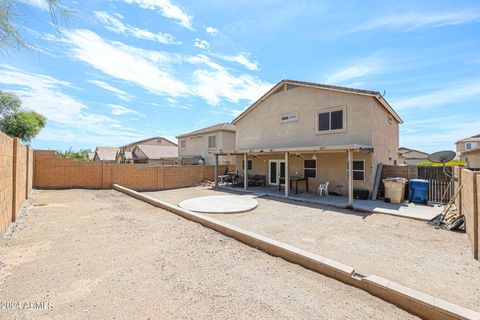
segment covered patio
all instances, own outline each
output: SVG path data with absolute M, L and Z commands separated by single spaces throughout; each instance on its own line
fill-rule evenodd
M 405 202 L 400 204 L 386 203 L 380 200 L 363 200 L 355 199 L 353 209 L 359 211 L 370 213 L 378 213 L 426 221 L 430 220 L 443 211 L 443 206 L 431 206 Z M 344 208 L 348 207 L 348 198 L 344 196 L 319 196 L 315 193 L 306 193 L 292 194 L 286 198 L 283 190 L 279 191 L 277 188 L 267 187 L 251 187 L 246 190 L 242 188 L 236 187 L 229 184 L 219 184 L 217 188 L 228 191 L 247 193 L 260 197 L 267 196 L 281 198 L 315 204 L 325 205 L 340 208 Z
M 346 203 L 342 207 L 354 208 L 354 188 L 369 190 L 373 187 L 372 162 L 373 146 L 354 144 L 352 145 L 319 146 L 244 150 L 238 150 L 231 152 L 221 152 L 215 153 L 215 186 L 219 186 L 225 176 L 219 176 L 218 167 L 219 157 L 236 155 L 237 174 L 240 179 L 240 183 L 245 191 L 249 190 L 249 183 L 255 180 L 266 190 L 274 191 L 277 195 L 281 192 L 284 197 L 290 198 L 300 196 L 296 191 L 303 192 L 302 197 L 315 198 L 320 184 L 329 184 L 329 190 L 341 195 L 346 195 Z

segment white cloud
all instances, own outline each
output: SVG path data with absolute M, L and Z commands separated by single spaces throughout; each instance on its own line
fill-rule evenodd
M 259 70 L 259 62 L 250 60 L 250 54 L 246 52 L 240 52 L 239 54 L 235 55 L 211 54 L 214 56 L 226 61 L 233 62 L 237 63 L 244 66 L 245 67 L 249 70 L 255 71 Z
M 425 28 L 435 28 L 452 25 L 458 25 L 478 21 L 480 20 L 480 9 L 473 9 L 471 10 L 454 11 L 444 12 L 427 12 L 417 13 L 419 12 L 390 15 L 377 15 L 378 18 L 366 23 L 353 28 L 347 32 L 369 31 L 380 29 L 388 29 L 402 32 Z
M 178 41 L 171 34 L 158 32 L 159 33 L 154 33 L 148 30 L 139 28 L 126 24 L 122 21 L 124 16 L 118 15 L 115 17 L 103 11 L 94 11 L 95 17 L 100 21 L 105 24 L 105 27 L 109 30 L 116 33 L 130 35 L 136 38 L 153 41 L 156 41 L 163 44 L 182 44 Z
M 209 26 L 210 27 L 206 27 L 205 30 L 207 33 L 213 36 L 219 35 L 217 34 L 219 33 L 218 29 L 217 29 L 213 27 Z
M 127 101 L 129 101 L 133 99 L 132 95 L 122 90 L 112 86 L 109 84 L 103 81 L 97 80 L 86 80 L 89 82 L 115 94 L 118 98 Z
M 452 85 L 440 90 L 410 98 L 402 99 L 394 101 L 393 105 L 398 109 L 419 108 L 427 108 L 459 102 L 473 97 L 480 96 L 480 80 L 473 80 L 461 85 Z
M 117 120 L 104 115 L 89 113 L 87 105 L 62 91 L 65 89 L 74 87 L 66 81 L 62 81 L 47 75 L 32 73 L 5 65 L 0 65 L 0 83 L 21 97 L 23 106 L 27 109 L 33 110 L 47 116 L 47 133 L 51 128 L 51 121 L 70 128 L 82 131 L 82 138 L 89 136 L 95 137 L 99 135 L 107 136 L 114 136 L 128 138 L 136 137 L 137 133 L 132 132 L 126 129 L 117 129 L 122 127 L 121 123 Z M 49 140 L 62 141 L 60 136 L 56 138 L 50 136 Z
M 110 105 L 106 105 L 111 109 L 111 114 L 114 115 L 121 116 L 119 115 L 134 114 L 140 115 L 140 113 L 138 111 L 124 107 L 120 105 L 112 104 L 108 104 Z
M 357 81 L 364 77 L 383 72 L 385 69 L 392 70 L 392 67 L 387 67 L 385 60 L 381 53 L 376 53 L 372 55 L 358 60 L 357 60 L 327 76 L 323 81 L 324 83 L 329 84 L 337 84 L 345 85 L 348 83 L 357 83 L 361 81 Z M 390 65 L 391 65 L 391 62 L 387 64 Z
M 179 25 L 191 30 L 194 30 L 192 26 L 192 16 L 186 13 L 179 7 L 174 4 L 169 0 L 123 0 L 129 4 L 136 4 L 145 9 L 154 10 L 159 10 L 165 18 L 170 18 L 177 21 Z
M 83 29 L 65 31 L 63 41 L 69 45 L 71 54 L 73 58 L 84 62 L 96 69 L 114 78 L 120 79 L 139 86 L 152 93 L 160 95 L 167 95 L 175 97 L 189 95 L 190 91 L 186 84 L 181 81 L 174 78 L 168 71 L 160 69 L 158 64 L 165 63 L 172 63 L 171 59 L 168 55 L 155 51 L 150 51 L 128 46 L 118 42 L 109 42 L 105 40 L 92 31 Z
M 46 0 L 20 0 L 21 2 L 35 7 L 41 10 L 47 11 L 49 10 L 49 6 Z
M 202 49 L 206 49 L 209 48 L 210 45 L 208 41 L 199 39 L 200 38 L 196 38 L 194 42 L 194 46 Z

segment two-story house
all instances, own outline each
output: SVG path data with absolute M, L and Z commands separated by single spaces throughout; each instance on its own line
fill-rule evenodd
M 235 140 L 236 130 L 235 126 L 229 123 L 221 123 L 177 136 L 178 142 L 178 154 L 182 161 L 182 164 L 198 164 L 213 165 L 215 160 L 214 153 L 231 152 L 235 149 Z M 229 156 L 221 157 L 219 164 L 229 164 L 235 161 L 235 157 Z
M 262 175 L 266 177 L 267 184 L 275 186 L 284 185 L 285 195 L 289 196 L 289 179 L 307 177 L 310 192 L 315 192 L 321 183 L 329 182 L 329 190 L 348 195 L 350 206 L 353 202 L 353 188 L 367 189 L 372 192 L 377 164 L 395 164 L 398 159 L 399 137 L 399 124 L 404 122 L 379 92 L 362 90 L 291 80 L 282 80 L 244 111 L 232 122 L 236 127 L 236 140 L 235 145 L 236 165 L 244 179 L 244 189 L 248 184 L 247 176 Z
M 480 134 L 462 139 L 456 142 L 456 147 L 457 155 L 460 159 L 462 161 L 466 163 L 467 168 L 480 168 Z

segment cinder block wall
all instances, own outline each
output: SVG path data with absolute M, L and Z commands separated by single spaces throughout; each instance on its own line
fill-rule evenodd
M 463 185 L 460 195 L 457 202 L 460 212 L 465 216 L 465 225 L 467 234 L 472 248 L 472 252 L 475 258 L 479 259 L 479 251 L 480 237 L 479 233 L 480 225 L 480 184 L 480 173 L 468 170 L 469 169 L 462 169 L 458 171 L 458 186 Z
M 114 184 L 119 184 L 128 188 L 140 191 L 145 190 L 159 190 L 193 186 L 205 180 L 214 180 L 214 166 L 161 166 L 143 167 L 130 164 L 117 164 L 97 162 L 81 162 L 70 159 L 59 158 L 57 154 L 53 151 L 36 150 L 34 153 L 35 164 L 34 173 L 34 186 L 39 188 L 56 189 L 79 188 L 106 189 L 111 189 Z M 226 170 L 226 165 L 221 165 L 218 169 L 218 174 L 223 174 Z
M 27 180 L 32 178 L 27 173 L 33 171 L 33 151 L 29 148 L 21 144 L 17 138 L 11 138 L 0 131 L 0 235 L 4 234 L 11 222 L 15 221 L 19 211 L 25 200 L 27 199 L 32 187 L 32 183 Z

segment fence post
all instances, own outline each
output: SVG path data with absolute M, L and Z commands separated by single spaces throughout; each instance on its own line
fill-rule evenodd
M 479 230 L 478 229 L 479 218 L 478 213 L 479 215 L 478 208 L 478 202 L 477 191 L 478 193 L 477 184 L 477 174 L 472 174 L 473 180 L 473 193 L 472 197 L 473 205 L 473 220 L 474 226 L 473 230 L 474 230 L 473 238 L 474 246 L 473 244 L 474 252 L 474 259 L 478 259 L 479 248 L 478 237 Z
M 15 222 L 16 220 L 16 209 L 17 205 L 16 201 L 17 187 L 16 179 L 17 173 L 17 158 L 18 142 L 18 138 L 13 138 L 13 148 L 12 161 L 13 159 L 12 168 L 12 180 L 13 178 L 12 185 L 12 215 L 11 222 Z

